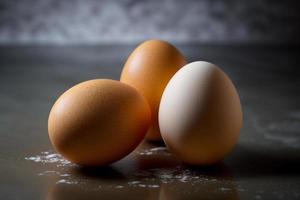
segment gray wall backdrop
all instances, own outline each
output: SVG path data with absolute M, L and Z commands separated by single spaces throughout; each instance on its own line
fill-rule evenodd
M 129 43 L 151 38 L 159 38 L 175 42 L 225 43 L 265 43 L 280 44 L 285 43 L 292 44 L 299 43 L 300 29 L 300 15 L 299 11 L 300 5 L 299 0 L 190 0 L 182 1 L 168 0 L 154 0 L 150 1 L 134 0 L 121 0 L 117 1 L 107 0 L 0 0 L 0 44 L 92 44 L 115 43 Z

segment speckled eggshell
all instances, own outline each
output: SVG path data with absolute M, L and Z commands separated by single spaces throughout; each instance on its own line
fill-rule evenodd
M 113 80 L 97 79 L 84 82 L 74 86 L 59 97 L 52 108 L 48 120 L 48 130 L 50 139 L 55 149 L 67 159 L 80 165 L 89 166 L 100 166 L 107 165 L 122 158 L 134 150 L 143 139 L 148 129 L 151 118 L 149 105 L 143 96 L 138 93 L 136 89 L 126 84 Z
M 139 45 L 131 54 L 125 64 L 121 76 L 120 81 L 128 84 L 136 88 L 148 101 L 151 109 L 152 117 L 152 124 L 149 129 L 146 138 L 153 141 L 161 140 L 161 137 L 158 125 L 158 110 L 162 94 L 167 84 L 171 78 L 182 66 L 186 64 L 186 60 L 182 54 L 172 45 L 167 42 L 159 40 L 148 40 Z
M 242 112 L 240 100 L 237 92 L 231 80 L 220 68 L 213 64 L 206 62 L 198 61 L 187 64 L 175 74 L 168 84 L 163 94 L 159 110 L 159 124 L 161 133 L 164 141 L 172 153 L 186 163 L 194 165 L 207 165 L 215 163 L 223 159 L 234 147 L 237 143 L 242 125 Z

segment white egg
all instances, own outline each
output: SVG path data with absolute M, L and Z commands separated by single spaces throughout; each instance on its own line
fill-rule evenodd
M 215 163 L 223 159 L 234 147 L 237 143 L 242 125 L 242 110 L 240 100 L 237 92 L 231 80 L 220 68 L 213 64 L 201 61 L 198 61 L 187 64 L 176 73 L 169 82 L 163 94 L 159 109 L 159 126 L 164 141 L 172 153 L 186 163 L 197 165 L 206 165 Z

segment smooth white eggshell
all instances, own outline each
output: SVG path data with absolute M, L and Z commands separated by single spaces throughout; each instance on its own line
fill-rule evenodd
M 170 150 L 172 152 L 183 161 L 190 164 L 201 165 L 212 164 L 221 160 L 232 150 L 237 143 L 242 125 L 242 111 L 239 96 L 232 82 L 229 78 L 220 68 L 213 64 L 201 61 L 198 61 L 187 64 L 176 73 L 169 82 L 163 94 L 159 109 L 159 126 L 164 141 Z

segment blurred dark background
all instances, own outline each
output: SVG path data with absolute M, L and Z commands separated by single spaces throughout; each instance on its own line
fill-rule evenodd
M 136 43 L 149 38 L 158 38 L 178 43 L 186 43 L 241 44 L 247 44 L 251 43 L 260 44 L 299 44 L 300 28 L 300 1 L 294 0 L 220 0 L 187 0 L 183 1 L 169 0 L 147 0 L 143 1 L 135 0 L 123 0 L 117 1 L 103 0 L 0 0 L 0 44 L 85 44 Z

